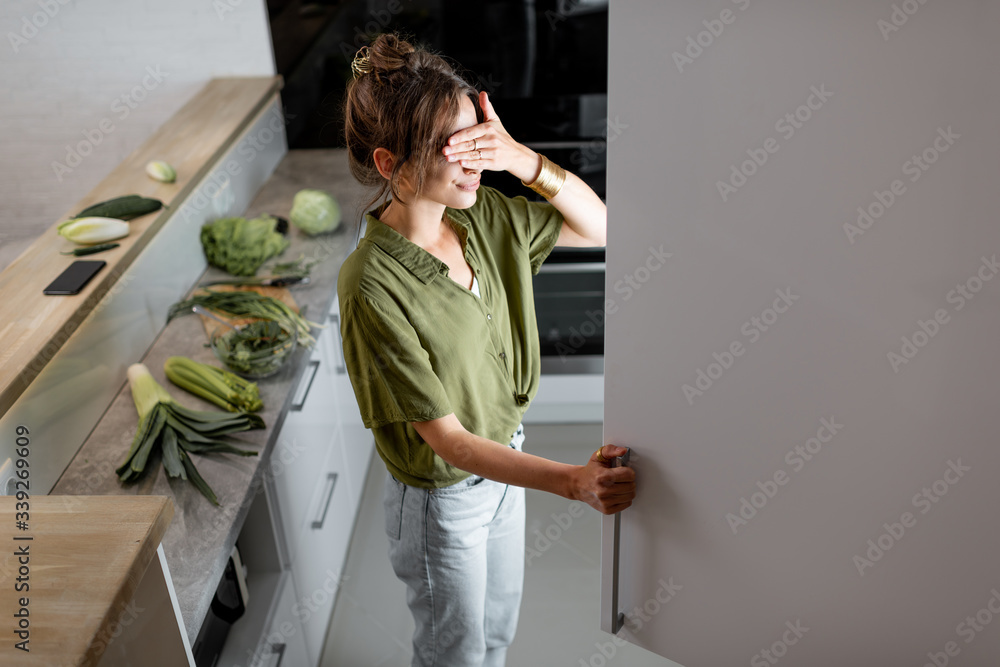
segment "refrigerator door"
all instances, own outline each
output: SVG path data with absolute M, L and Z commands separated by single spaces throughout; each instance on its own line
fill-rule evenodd
M 994 664 L 1000 652 L 1000 483 L 1000 355 L 999 92 L 1000 4 L 989 0 L 870 2 L 616 0 L 610 11 L 609 165 L 604 442 L 629 446 L 639 485 L 635 505 L 621 514 L 618 571 L 614 571 L 614 518 L 604 518 L 601 628 L 611 633 L 617 603 L 622 626 L 611 642 L 630 641 L 688 667 L 803 665 L 812 667 Z

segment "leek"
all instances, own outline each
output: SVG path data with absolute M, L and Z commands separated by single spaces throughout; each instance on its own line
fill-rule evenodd
M 164 370 L 168 379 L 177 386 L 218 406 L 231 412 L 252 412 L 262 409 L 263 405 L 260 398 L 258 385 L 223 369 L 198 362 L 183 356 L 174 356 L 167 359 L 164 365 Z
M 257 455 L 257 452 L 242 449 L 216 438 L 232 433 L 264 427 L 264 422 L 259 416 L 246 413 L 235 414 L 192 410 L 177 403 L 171 396 L 153 377 L 144 364 L 134 364 L 129 367 L 127 374 L 133 398 L 139 417 L 138 427 L 126 459 L 115 471 L 122 482 L 136 481 L 143 473 L 147 462 L 154 449 L 159 447 L 168 476 L 188 480 L 214 505 L 219 505 L 216 495 L 194 466 L 189 453 L 227 452 L 247 456 Z

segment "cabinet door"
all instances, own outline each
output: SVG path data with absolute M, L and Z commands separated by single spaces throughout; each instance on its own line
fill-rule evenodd
M 331 446 L 309 509 L 309 518 L 296 548 L 292 566 L 298 601 L 304 610 L 302 619 L 307 648 L 314 664 L 318 661 L 331 617 L 357 509 L 357 503 L 352 501 L 345 481 L 346 467 L 341 446 L 338 441 Z
M 284 533 L 288 542 L 291 559 L 295 557 L 294 548 L 306 525 L 312 500 L 317 486 L 321 484 L 320 474 L 333 440 L 339 442 L 337 406 L 333 398 L 332 381 L 326 369 L 330 367 L 329 352 L 330 331 L 325 330 L 317 337 L 317 346 L 310 358 L 309 364 L 293 397 L 293 404 L 287 415 L 270 460 L 270 470 L 274 480 Z
M 345 459 L 345 480 L 350 500 L 354 506 L 358 506 L 363 492 L 368 473 L 369 467 L 372 463 L 374 450 L 374 440 L 370 431 L 362 425 L 343 424 L 341 428 L 341 435 L 343 451 Z M 376 463 L 381 466 L 381 459 Z
M 340 331 L 339 297 L 334 302 L 328 315 L 327 328 L 331 334 L 329 345 L 331 375 L 336 393 L 336 399 L 341 415 L 341 422 L 345 424 L 363 424 L 355 395 L 345 366 L 342 339 Z
M 635 504 L 622 512 L 616 592 L 613 518 L 606 518 L 603 628 L 611 630 L 615 600 L 625 623 L 616 636 L 688 666 L 995 665 L 1000 654 L 1000 624 L 996 620 L 1000 448 L 997 444 L 1000 310 L 1000 229 L 996 214 L 999 95 L 982 82 L 996 79 L 1000 4 L 986 0 L 954 0 L 946 3 L 615 0 L 610 11 L 608 253 L 604 441 L 631 446 L 639 488 Z
M 349 488 L 349 493 L 355 504 L 359 501 L 372 457 L 374 448 L 373 435 L 363 424 L 355 395 L 345 366 L 339 324 L 339 301 L 335 300 L 328 321 L 328 327 L 333 333 L 330 348 L 332 379 L 337 404 L 346 463 L 346 483 Z
M 261 652 L 260 667 L 294 667 L 311 665 L 316 666 L 317 662 L 309 662 L 300 616 L 296 604 L 295 588 L 290 573 L 283 577 L 282 590 L 275 607 L 274 615 L 269 629 L 264 638 L 265 645 Z

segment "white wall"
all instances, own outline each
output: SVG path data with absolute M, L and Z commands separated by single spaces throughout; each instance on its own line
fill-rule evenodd
M 10 264 L 27 246 L 99 182 L 214 76 L 273 76 L 275 68 L 264 0 L 173 0 L 169 2 L 144 0 L 4 0 L 0 5 L 0 138 L 0 270 Z M 71 148 L 82 155 L 77 167 L 66 166 Z

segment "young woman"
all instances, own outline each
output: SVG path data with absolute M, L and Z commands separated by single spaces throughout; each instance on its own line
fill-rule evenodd
M 563 464 L 522 452 L 522 416 L 537 390 L 541 360 L 530 279 L 554 246 L 604 246 L 606 231 L 606 206 L 584 182 L 511 138 L 504 129 L 485 92 L 477 94 L 444 59 L 388 34 L 358 52 L 345 101 L 346 140 L 352 172 L 361 183 L 379 188 L 372 204 L 390 192 L 393 198 L 366 215 L 366 233 L 342 267 L 338 282 L 345 361 L 365 424 L 374 433 L 377 451 L 390 472 L 383 498 L 393 571 L 408 587 L 407 600 L 415 621 L 413 665 L 471 666 L 502 665 L 515 632 L 523 583 L 525 486 L 583 501 L 607 515 L 628 508 L 635 494 L 634 471 L 609 465 L 625 448 L 605 444 L 583 465 Z M 479 184 L 482 170 L 507 171 L 548 199 L 548 204 L 507 197 Z

